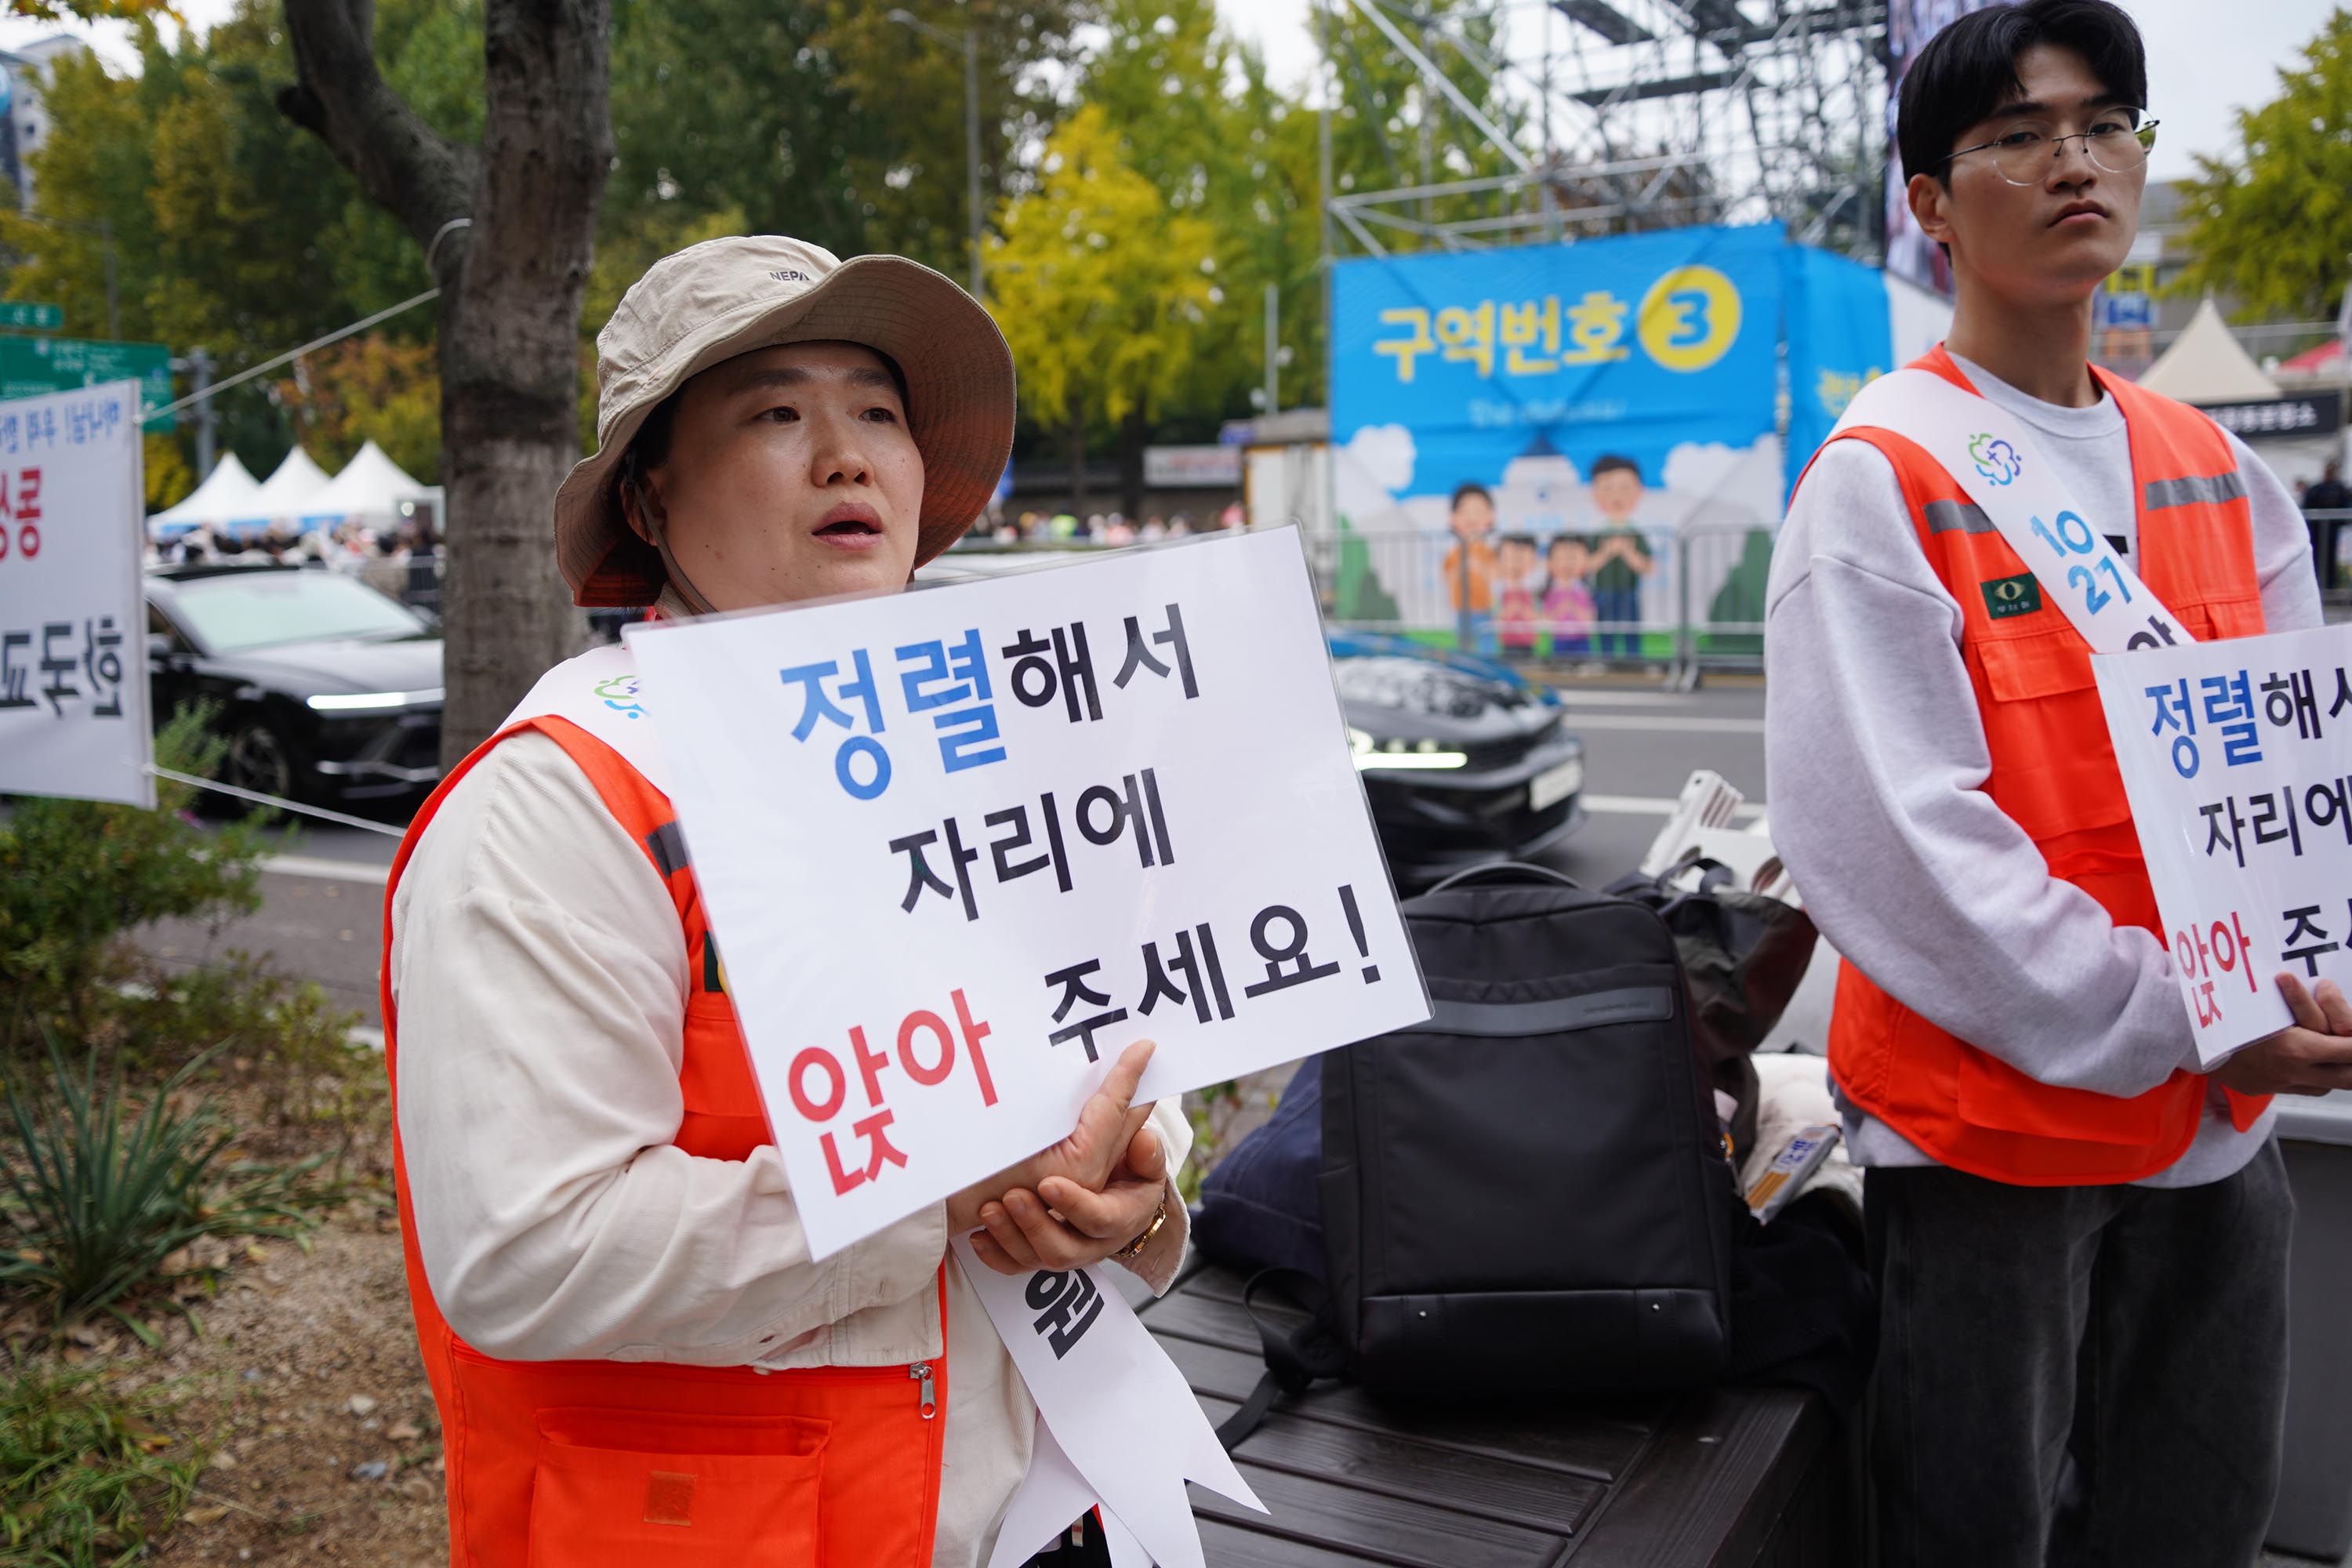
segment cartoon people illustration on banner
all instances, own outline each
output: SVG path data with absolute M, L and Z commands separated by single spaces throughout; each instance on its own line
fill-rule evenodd
M 1491 494 L 1484 485 L 1472 481 L 1458 485 L 1451 497 L 1449 527 L 1456 541 L 1444 560 L 1444 574 L 1451 593 L 1460 646 L 1465 650 L 1489 655 L 1495 652 L 1494 598 L 1495 548 L 1486 542 L 1495 526 L 1496 511 Z
M 1547 572 L 1539 605 L 1540 616 L 1550 632 L 1551 656 L 1556 659 L 1590 658 L 1592 650 L 1591 635 L 1596 616 L 1594 597 L 1585 578 L 1590 569 L 1591 552 L 1581 536 L 1563 531 L 1549 540 L 1546 559 Z
M 1497 547 L 1497 622 L 1502 658 L 1514 661 L 1532 660 L 1536 657 L 1538 636 L 1541 626 L 1536 574 L 1538 555 L 1537 542 L 1531 535 L 1517 533 L 1502 537 Z
M 1602 658 L 1637 658 L 1642 651 L 1641 581 L 1653 574 L 1656 565 L 1633 521 L 1645 492 L 1640 467 L 1630 458 L 1610 454 L 1598 458 L 1591 470 L 1591 495 L 1603 524 L 1591 542 L 1591 581 L 1599 625 L 1598 650 Z

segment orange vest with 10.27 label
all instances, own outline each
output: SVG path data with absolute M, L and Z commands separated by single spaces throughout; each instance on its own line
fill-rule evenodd
M 1855 426 L 1832 438 L 1866 441 L 1891 463 L 1928 562 L 1964 614 L 1961 650 L 1977 700 L 1991 767 L 1982 788 L 2042 853 L 2051 875 L 2093 897 L 2117 924 L 2165 934 L 2092 672 L 2090 647 L 1982 510 L 1923 448 L 1892 429 Z M 1848 962 L 1841 968 L 1829 1038 L 1830 1067 L 1844 1096 L 1946 1166 L 2023 1186 L 2129 1183 L 2167 1169 L 2194 1142 L 2207 1096 L 2207 1079 L 2184 1068 L 2139 1096 L 2122 1097 L 2044 1083 L 1918 1016 Z M 2265 630 L 2246 493 L 2229 439 L 2207 416 L 2094 369 L 2126 424 L 2137 509 L 2138 575 L 2198 641 L 2259 635 Z M 1973 393 L 1965 377 L 1939 346 L 1914 364 Z M 2268 1100 L 2228 1095 L 2233 1125 L 2251 1128 Z

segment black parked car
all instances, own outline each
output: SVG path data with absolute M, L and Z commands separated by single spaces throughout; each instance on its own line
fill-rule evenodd
M 1500 663 L 1436 649 L 1402 637 L 1330 628 L 1326 637 L 1355 753 L 1391 868 L 1400 886 L 1410 890 L 1471 865 L 1503 858 L 1528 858 L 1551 847 L 1582 823 L 1583 742 L 1564 729 L 1564 710 L 1559 696 Z
M 272 795 L 329 804 L 422 795 L 438 780 L 443 689 L 443 644 L 435 626 L 402 604 L 353 579 L 317 567 L 219 564 L 160 568 L 146 575 L 152 706 L 160 721 L 199 697 L 219 703 L 215 726 L 228 742 L 223 782 Z

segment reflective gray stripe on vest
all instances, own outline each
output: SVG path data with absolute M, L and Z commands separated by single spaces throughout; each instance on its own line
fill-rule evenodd
M 660 874 L 667 879 L 689 863 L 678 824 L 673 820 L 659 826 L 646 836 L 646 842 Z
M 1556 1033 L 1617 1023 L 1661 1021 L 1674 1016 L 1673 992 L 1666 986 L 1632 987 L 1578 996 L 1517 1004 L 1479 1004 L 1451 1000 L 1434 1000 L 1433 1021 L 1420 1028 L 1429 1031 L 1483 1037 L 1516 1037 Z
M 1996 527 L 1986 512 L 1972 503 L 1941 500 L 1927 502 L 1925 512 L 1931 534 L 1958 531 L 1969 534 L 1984 534 L 1997 531 Z
M 2248 493 L 2242 476 L 2235 469 L 2221 474 L 2148 482 L 2145 488 L 2145 509 L 2150 510 L 2202 502 L 2220 503 L 2244 498 Z

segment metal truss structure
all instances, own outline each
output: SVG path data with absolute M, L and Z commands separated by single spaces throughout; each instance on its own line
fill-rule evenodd
M 1709 223 L 1783 220 L 1792 237 L 1875 263 L 1883 251 L 1881 192 L 1886 143 L 1886 0 L 1484 0 L 1438 15 L 1419 10 L 1411 0 L 1318 0 L 1318 5 L 1359 13 L 1418 76 L 1423 100 L 1421 184 L 1380 192 L 1331 194 L 1327 201 L 1327 250 L 1376 255 L 1435 247 L 1460 249 Z M 1432 179 L 1427 123 L 1440 111 L 1457 116 L 1464 134 L 1491 148 L 1506 173 L 1450 180 Z M 1490 86 L 1483 110 L 1435 63 L 1451 53 Z M 1493 29 L 1465 28 L 1482 14 Z M 1499 44 L 1472 42 L 1482 32 Z

